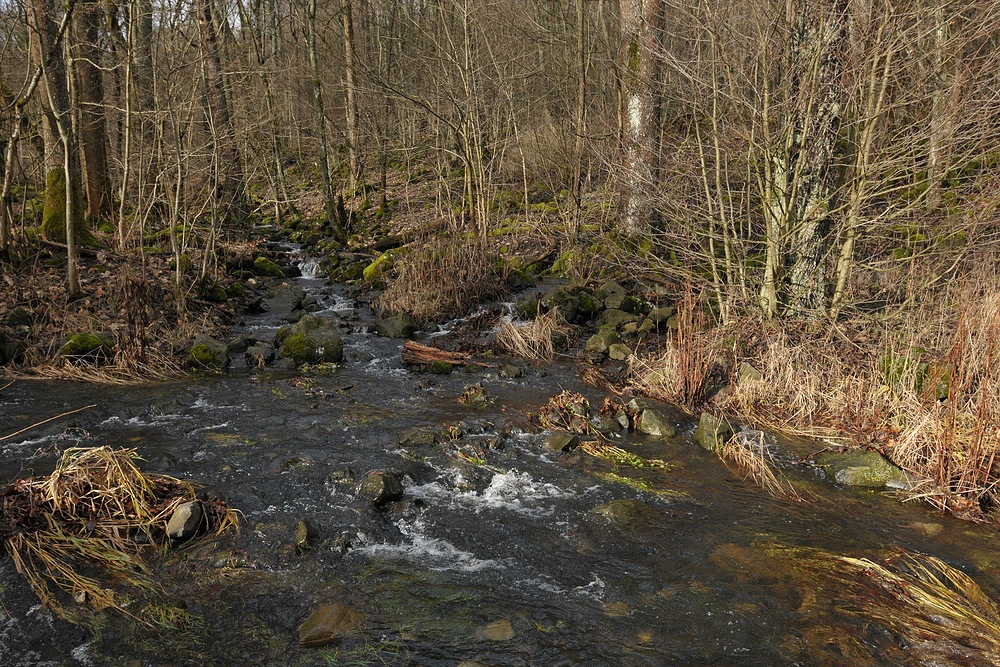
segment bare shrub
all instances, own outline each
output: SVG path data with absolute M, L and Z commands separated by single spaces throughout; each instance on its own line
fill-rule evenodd
M 997 457 L 1000 446 L 1000 384 L 997 379 L 1000 356 L 1000 281 L 993 272 L 985 270 L 927 296 L 914 308 L 880 318 L 859 316 L 850 321 L 811 328 L 789 322 L 778 325 L 745 319 L 735 327 L 738 346 L 748 350 L 748 358 L 761 373 L 761 380 L 745 378 L 735 383 L 725 406 L 745 420 L 787 432 L 818 437 L 838 437 L 860 446 L 880 451 L 909 474 L 914 483 L 909 495 L 975 520 L 1000 503 Z
M 691 408 L 699 406 L 705 402 L 710 380 L 719 352 L 719 331 L 706 328 L 706 315 L 690 285 L 677 308 L 678 331 L 675 339 L 667 341 L 664 351 L 657 357 L 633 359 L 630 366 L 630 388 L 642 394 Z
M 496 252 L 480 239 L 449 236 L 438 236 L 430 239 L 400 260 L 398 274 L 377 302 L 379 308 L 390 313 L 408 312 L 418 320 L 425 322 L 461 315 L 476 303 L 502 295 L 506 288 L 506 272 Z

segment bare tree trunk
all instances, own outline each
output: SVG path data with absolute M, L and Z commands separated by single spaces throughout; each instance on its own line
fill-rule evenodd
M 637 235 L 649 231 L 654 220 L 652 191 L 656 185 L 659 127 L 659 93 L 656 84 L 659 80 L 658 44 L 661 32 L 662 11 L 661 0 L 622 0 L 621 9 L 623 104 L 622 110 L 624 133 L 622 140 L 624 159 L 623 207 L 622 230 L 626 235 Z
M 88 216 L 92 221 L 110 218 L 112 197 L 108 166 L 108 138 L 106 128 L 103 81 L 99 65 L 101 56 L 97 43 L 102 10 L 97 0 L 81 0 L 76 16 L 78 20 L 78 39 L 75 47 L 80 56 L 76 58 L 80 117 L 79 142 L 82 156 L 87 194 Z
M 831 175 L 843 108 L 843 92 L 840 80 L 847 34 L 847 0 L 836 0 L 828 13 L 803 25 L 803 32 L 796 56 L 806 66 L 817 70 L 810 89 L 803 90 L 805 106 L 793 131 L 803 138 L 796 142 L 791 158 L 799 175 L 791 205 L 792 264 L 789 274 L 789 315 L 823 312 L 826 300 L 826 280 L 824 262 L 829 248 Z
M 353 194 L 361 183 L 362 171 L 359 154 L 358 119 L 354 38 L 353 5 L 352 0 L 345 0 L 342 12 L 343 38 L 344 45 L 345 67 L 344 73 L 346 102 L 346 133 L 349 155 L 349 166 L 350 170 L 349 189 Z
M 69 292 L 73 297 L 81 293 L 77 270 L 77 242 L 86 229 L 80 198 L 79 167 L 75 134 L 72 124 L 70 90 L 67 76 L 70 69 L 64 56 L 63 39 L 70 21 L 75 3 L 71 0 L 67 5 L 61 20 L 57 22 L 53 0 L 32 0 L 29 13 L 33 34 L 33 47 L 43 74 L 43 134 L 45 138 L 46 189 L 43 217 L 43 234 L 54 240 L 65 240 L 67 248 L 67 280 Z
M 207 84 L 207 103 L 216 156 L 216 166 L 213 170 L 213 180 L 215 200 L 220 207 L 222 219 L 230 221 L 241 218 L 245 214 L 247 207 L 242 162 L 235 139 L 229 105 L 226 95 L 221 59 L 218 33 L 210 0 L 198 0 L 198 19 L 204 71 Z
M 571 188 L 573 234 L 577 232 L 581 223 L 581 208 L 584 150 L 584 140 L 586 131 L 587 73 L 586 36 L 585 30 L 586 20 L 584 0 L 576 0 L 576 57 L 577 83 L 575 105 L 575 132 L 573 158 L 573 170 Z
M 336 237 L 341 240 L 346 236 L 343 231 L 341 221 L 337 214 L 335 200 L 329 166 L 329 154 L 325 107 L 323 96 L 323 88 L 317 54 L 316 16 L 317 6 L 316 0 L 309 0 L 307 8 L 307 29 L 308 51 L 312 76 L 312 84 L 314 100 L 316 129 L 318 134 L 320 155 L 320 169 L 323 193 L 324 207 L 328 224 L 333 226 Z

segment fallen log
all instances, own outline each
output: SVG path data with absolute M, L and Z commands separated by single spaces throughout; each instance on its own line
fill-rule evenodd
M 455 365 L 475 365 L 487 368 L 490 364 L 474 360 L 469 353 L 451 352 L 420 344 L 413 341 L 406 341 L 403 346 L 402 353 L 402 358 L 405 363 L 412 364 L 428 365 L 434 362 L 443 362 Z

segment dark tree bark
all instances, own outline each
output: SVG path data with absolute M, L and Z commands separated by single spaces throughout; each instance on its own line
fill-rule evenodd
M 98 42 L 98 33 L 103 12 L 97 0 L 80 0 L 76 12 L 77 29 L 76 60 L 80 114 L 80 144 L 86 187 L 88 216 L 91 221 L 110 218 L 112 195 L 108 167 L 108 140 L 104 100 L 104 87 L 100 67 L 101 54 Z
M 224 220 L 233 221 L 241 219 L 247 211 L 247 199 L 241 158 L 235 139 L 230 108 L 226 94 L 226 89 L 221 60 L 219 40 L 211 0 L 197 0 L 199 30 L 204 72 L 206 83 L 206 105 L 215 151 L 216 166 L 213 170 L 212 183 L 217 205 Z

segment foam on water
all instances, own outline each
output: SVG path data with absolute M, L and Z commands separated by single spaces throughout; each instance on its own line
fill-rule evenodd
M 475 572 L 502 566 L 497 560 L 477 558 L 474 554 L 460 549 L 448 541 L 428 535 L 426 524 L 419 519 L 411 524 L 401 520 L 396 524 L 405 539 L 402 543 L 396 544 L 382 543 L 372 544 L 355 549 L 351 554 L 358 554 L 370 557 L 379 557 L 400 558 L 419 562 L 434 571 L 453 570 L 467 572 Z
M 479 493 L 475 491 L 456 491 L 447 487 L 436 481 L 407 488 L 408 494 L 426 501 L 445 501 L 455 506 L 478 513 L 487 510 L 509 511 L 526 516 L 539 517 L 551 515 L 556 509 L 552 500 L 574 496 L 573 492 L 564 490 L 550 483 L 536 481 L 529 473 L 513 470 L 508 472 L 498 473 L 493 476 L 488 486 Z
M 298 267 L 301 272 L 301 277 L 307 279 L 316 279 L 324 277 L 320 271 L 321 261 L 314 259 L 309 259 L 299 262 Z

